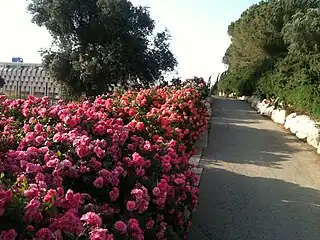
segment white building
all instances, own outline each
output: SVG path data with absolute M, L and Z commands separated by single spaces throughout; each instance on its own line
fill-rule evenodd
M 3 87 L 0 88 L 0 94 L 4 94 L 8 96 L 15 97 L 24 98 L 29 95 L 33 95 L 38 97 L 47 96 L 54 99 L 58 97 L 59 93 L 59 88 L 58 84 L 50 80 L 50 76 L 43 68 L 41 64 L 19 63 L 14 63 L 0 62 L 0 77 L 3 78 L 5 83 Z

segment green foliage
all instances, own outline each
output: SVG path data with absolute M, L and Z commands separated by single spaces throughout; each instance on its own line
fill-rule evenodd
M 117 86 L 125 87 L 129 85 L 150 86 L 165 72 L 173 70 L 178 63 L 169 48 L 170 37 L 167 31 L 156 33 L 154 20 L 151 19 L 148 8 L 139 6 L 133 6 L 131 2 L 126 0 L 31 0 L 27 8 L 32 15 L 32 21 L 40 26 L 46 27 L 54 39 L 52 48 L 42 51 L 44 65 L 50 72 L 52 78 L 60 83 L 64 89 L 66 96 L 78 96 L 82 94 L 93 95 L 111 91 Z
M 212 78 L 212 74 L 209 78 L 209 81 L 208 82 L 210 83 L 209 87 L 211 84 L 213 85 L 211 87 L 210 91 L 210 95 L 214 95 L 218 94 L 218 85 L 221 74 L 219 73 L 217 76 L 216 80 L 213 84 L 212 83 L 211 76 Z
M 182 85 L 182 81 L 180 77 L 175 77 L 177 78 L 173 78 L 171 81 L 171 84 L 174 86 L 181 86 Z
M 228 94 L 231 93 L 235 93 L 238 95 L 249 95 L 252 93 L 255 86 L 255 82 L 253 78 L 251 80 L 250 76 L 247 71 L 243 70 L 235 72 L 227 71 L 221 75 L 221 76 L 218 82 L 218 91 L 222 91 Z
M 220 79 L 218 87 L 220 91 L 228 92 L 234 92 L 239 94 L 250 95 L 254 93 L 264 98 L 277 97 L 285 103 L 293 106 L 296 110 L 306 112 L 318 117 L 320 116 L 320 62 L 320 0 L 270 0 L 263 1 L 248 8 L 237 21 L 233 22 L 229 25 L 228 32 L 231 38 L 231 43 L 225 54 L 222 61 L 229 67 L 225 76 Z

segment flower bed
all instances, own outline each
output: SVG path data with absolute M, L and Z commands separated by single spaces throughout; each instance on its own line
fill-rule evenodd
M 60 103 L 50 106 L 46 98 L 30 97 L 26 100 L 11 100 L 1 96 L 0 102 L 0 240 L 19 239 L 90 239 L 94 240 L 129 239 L 184 239 L 190 225 L 190 220 L 184 214 L 186 210 L 193 211 L 198 201 L 197 175 L 191 171 L 188 161 L 194 150 L 194 144 L 207 125 L 207 113 L 198 91 L 190 88 L 172 88 L 168 87 L 118 93 L 106 99 L 99 97 L 91 101 L 85 101 L 78 103 Z

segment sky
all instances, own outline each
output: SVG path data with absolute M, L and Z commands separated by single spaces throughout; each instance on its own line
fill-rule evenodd
M 227 34 L 227 28 L 230 23 L 238 19 L 243 11 L 253 4 L 259 2 L 256 0 L 130 0 L 135 5 L 141 5 L 150 7 L 150 13 L 152 18 L 156 21 L 158 30 L 169 29 L 171 36 L 171 49 L 178 61 L 178 75 L 184 79 L 195 76 L 202 77 L 206 80 L 213 73 L 213 80 L 219 72 L 223 72 L 226 68 L 222 63 L 222 58 L 230 42 L 229 36 Z M 39 50 L 50 46 L 52 39 L 50 35 L 45 28 L 41 28 L 31 22 L 31 16 L 26 12 L 27 0 L 0 0 L 0 62 L 10 62 L 13 57 L 22 57 L 24 62 L 33 63 L 40 63 L 41 61 Z

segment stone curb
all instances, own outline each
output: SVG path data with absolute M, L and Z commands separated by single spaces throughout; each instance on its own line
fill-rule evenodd
M 194 155 L 190 157 L 189 162 L 189 163 L 194 165 L 194 168 L 192 168 L 192 171 L 198 175 L 198 180 L 196 184 L 196 188 L 200 186 L 201 179 L 203 172 L 204 168 L 200 167 L 200 162 L 203 155 L 203 153 L 204 149 L 208 147 L 209 126 L 208 126 L 200 137 L 200 139 L 196 142 L 195 146 L 197 150 L 197 154 Z M 211 118 L 212 114 L 211 106 L 212 108 L 213 99 L 212 97 L 208 97 L 210 98 L 205 102 L 210 104 L 206 104 L 206 105 L 209 117 L 208 121 L 208 123 Z M 187 219 L 191 220 L 194 212 L 195 211 L 191 212 L 187 209 L 185 209 L 184 214 Z
M 281 126 L 289 131 L 299 139 L 305 142 L 316 149 L 318 154 L 320 154 L 320 129 L 317 121 L 312 119 L 310 116 L 293 112 L 289 113 L 283 108 L 281 102 L 279 108 L 276 108 L 275 103 L 278 99 L 274 100 L 265 99 L 261 101 L 257 96 L 246 97 L 246 100 L 254 110 L 255 110 L 261 115 L 269 117 L 272 121 L 281 125 Z M 242 98 L 245 99 L 245 97 Z
M 206 148 L 208 147 L 209 131 L 209 126 L 208 126 L 198 140 L 195 145 L 196 149 L 198 149 L 198 153 L 194 155 L 189 159 L 189 163 L 194 165 L 195 167 L 191 170 L 199 176 L 198 182 L 196 184 L 197 187 L 199 187 L 203 171 L 203 169 L 204 168 L 200 167 L 200 162 L 203 154 L 204 148 Z M 213 97 L 210 96 L 210 97 L 205 100 L 204 102 L 207 108 L 209 119 L 210 120 L 212 114 L 212 110 L 211 109 L 213 101 Z

